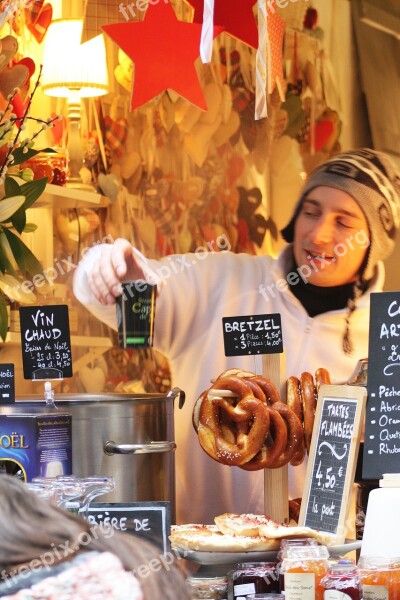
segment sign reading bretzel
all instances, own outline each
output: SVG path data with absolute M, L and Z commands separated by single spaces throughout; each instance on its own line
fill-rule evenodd
M 222 319 L 225 352 L 225 356 L 234 356 L 283 353 L 283 342 L 281 322 L 281 317 L 279 313 L 272 314 L 232 317 L 226 317 Z

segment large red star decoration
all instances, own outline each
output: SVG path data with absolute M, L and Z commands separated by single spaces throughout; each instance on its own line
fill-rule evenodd
M 248 45 L 256 49 L 258 46 L 258 32 L 256 18 L 253 12 L 253 8 L 256 3 L 256 0 L 215 0 L 214 11 L 214 24 L 223 26 L 226 33 L 234 37 Z M 203 19 L 204 0 L 186 0 L 188 4 L 194 8 L 194 23 L 202 23 Z
M 168 89 L 172 90 L 200 108 L 206 110 L 207 106 L 198 77 L 194 63 L 199 54 L 201 31 L 201 24 L 179 22 L 171 5 L 165 0 L 157 3 L 149 4 L 143 22 L 130 22 L 104 25 L 102 28 L 133 61 L 135 65 L 134 78 L 131 100 L 131 111 L 139 107 Z M 223 31 L 223 27 L 215 26 L 213 38 Z

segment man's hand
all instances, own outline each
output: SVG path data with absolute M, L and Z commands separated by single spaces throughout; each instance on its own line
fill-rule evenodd
M 119 238 L 113 244 L 105 245 L 102 249 L 101 255 L 88 277 L 89 286 L 93 294 L 98 301 L 103 304 L 114 304 L 117 298 L 122 292 L 121 281 L 128 280 L 146 279 L 143 270 L 137 261 L 135 257 L 134 249 L 129 241 L 124 239 Z

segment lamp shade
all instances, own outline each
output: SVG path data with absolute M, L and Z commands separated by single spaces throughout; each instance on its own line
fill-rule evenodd
M 72 94 L 78 94 L 81 98 L 99 96 L 108 93 L 108 78 L 105 43 L 103 34 L 97 36 L 86 42 L 81 43 L 83 24 L 83 19 L 60 19 L 52 22 L 47 32 L 45 42 L 41 83 L 42 91 L 48 95 L 58 97 L 68 97 Z

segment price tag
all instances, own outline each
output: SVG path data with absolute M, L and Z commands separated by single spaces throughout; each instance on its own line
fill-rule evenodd
M 369 341 L 368 379 L 367 384 L 368 396 L 362 474 L 363 479 L 380 479 L 383 473 L 399 473 L 400 443 L 400 292 L 371 293 Z
M 0 364 L 0 404 L 9 404 L 15 402 L 15 385 L 14 368 L 14 364 L 2 363 L 4 364 Z
M 279 313 L 274 314 L 234 317 L 227 317 L 222 319 L 225 352 L 225 356 L 239 356 L 250 355 L 283 353 L 283 343 L 281 321 L 281 317 Z
M 48 305 L 44 306 L 29 306 L 20 308 L 21 333 L 21 341 L 24 375 L 25 379 L 39 380 L 44 379 L 61 379 L 72 376 L 72 361 L 68 309 L 68 305 Z
M 361 430 L 361 421 L 366 401 L 366 388 L 355 386 L 337 386 L 325 385 L 320 388 L 315 418 L 302 505 L 298 524 L 332 534 L 338 544 L 343 543 L 345 539 L 345 522 L 351 496 L 351 486 L 353 485 Z
M 88 519 L 90 525 L 99 524 L 97 525 L 111 526 L 118 531 L 125 532 L 147 539 L 162 548 L 164 554 L 170 549 L 168 537 L 170 530 L 170 502 L 142 502 L 140 503 L 91 503 L 89 509 L 89 515 Z

